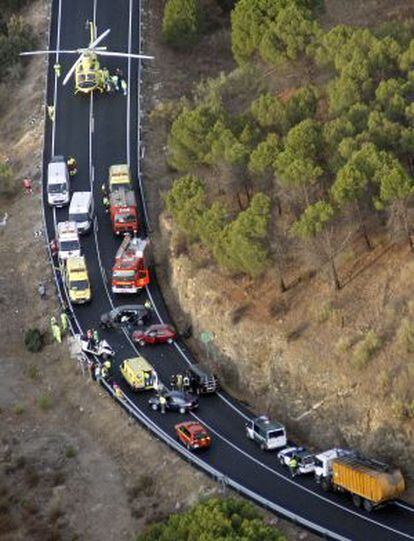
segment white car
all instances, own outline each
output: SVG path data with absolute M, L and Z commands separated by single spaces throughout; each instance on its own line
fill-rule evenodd
M 303 447 L 290 447 L 280 451 L 277 456 L 280 462 L 284 466 L 288 466 L 290 461 L 292 457 L 296 458 L 298 465 L 297 473 L 304 474 L 313 473 L 315 469 L 315 459 L 313 455 Z

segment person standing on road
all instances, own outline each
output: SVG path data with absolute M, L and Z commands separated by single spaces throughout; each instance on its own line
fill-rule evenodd
M 176 375 L 176 387 L 178 391 L 182 391 L 183 387 L 183 377 L 180 373 Z
M 48 115 L 49 119 L 53 122 L 55 121 L 55 109 L 54 105 L 48 105 L 47 108 Z
M 152 305 L 149 299 L 146 299 L 144 303 L 144 308 L 149 311 L 150 310 L 152 310 Z
M 289 461 L 288 466 L 290 470 L 292 478 L 296 476 L 298 472 L 298 469 L 299 465 L 297 460 L 295 456 L 292 456 L 290 460 Z
M 106 213 L 108 213 L 110 209 L 110 201 L 107 195 L 104 195 L 102 199 L 102 202 Z
M 121 78 L 120 81 L 120 86 L 123 92 L 124 96 L 126 96 L 128 92 L 127 91 L 127 83 L 125 79 L 123 78 Z
M 160 408 L 160 412 L 163 414 L 165 414 L 166 408 L 166 399 L 164 395 L 165 394 L 160 394 L 159 399 Z
M 111 76 L 111 80 L 116 91 L 118 92 L 119 90 L 119 76 L 115 74 L 116 75 Z
M 53 68 L 57 78 L 59 78 L 61 74 L 61 65 L 59 63 L 55 63 L 57 64 L 54 64 Z

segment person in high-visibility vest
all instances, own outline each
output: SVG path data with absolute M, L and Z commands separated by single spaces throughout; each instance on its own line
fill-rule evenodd
M 115 383 L 114 382 L 113 387 L 114 393 L 117 398 L 121 399 L 125 398 L 124 397 L 123 393 L 120 387 Z
M 51 330 L 53 337 L 56 342 L 61 343 L 61 331 L 59 326 L 57 323 L 55 316 L 52 316 L 50 320 Z
M 54 66 L 54 70 L 57 77 L 59 78 L 61 74 L 61 65 L 57 63 Z
M 291 474 L 292 477 L 294 477 L 297 475 L 299 466 L 297 458 L 294 456 L 292 456 L 288 464 Z
M 162 393 L 159 397 L 160 412 L 163 414 L 165 413 L 166 409 L 166 399 L 164 395 Z
M 77 163 L 74 157 L 72 156 L 70 156 L 67 161 L 67 163 L 68 171 L 71 176 L 74 176 L 77 172 Z
M 69 328 L 69 319 L 67 314 L 63 311 L 60 316 L 61 326 L 62 333 L 64 336 L 67 332 Z
M 145 309 L 150 310 L 152 309 L 152 305 L 149 299 L 146 299 L 144 303 L 144 305 Z
M 52 105 L 48 105 L 47 108 L 48 115 L 50 120 L 53 122 L 55 121 L 55 107 Z
M 110 208 L 110 201 L 107 195 L 104 195 L 102 199 L 102 202 L 105 209 L 105 212 L 108 213 Z

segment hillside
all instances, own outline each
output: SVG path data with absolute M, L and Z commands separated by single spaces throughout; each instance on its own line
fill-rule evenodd
M 337 76 L 330 62 L 320 65 L 302 52 L 289 61 L 259 59 L 237 68 L 231 53 L 230 24 L 223 13 L 189 52 L 176 52 L 159 39 L 162 2 L 155 4 L 151 19 L 150 46 L 157 58 L 151 74 L 153 98 L 147 105 L 149 113 L 145 170 L 157 249 L 157 271 L 163 282 L 165 294 L 174 313 L 181 309 L 180 328 L 193 327 L 192 347 L 221 375 L 226 385 L 260 411 L 268 411 L 286 424 L 292 433 L 315 448 L 341 444 L 357 447 L 373 456 L 399 464 L 411 478 L 413 444 L 414 318 L 412 279 L 412 163 L 404 158 L 403 133 L 412 141 L 412 122 L 391 110 L 399 100 L 389 89 L 393 78 L 403 84 L 404 75 L 395 66 L 387 73 L 361 75 L 361 66 L 343 67 L 344 89 L 359 78 L 372 77 L 372 87 L 365 86 L 358 105 L 336 82 L 336 94 L 327 83 Z M 312 17 L 324 32 L 309 44 L 310 50 L 331 30 L 341 24 L 370 29 L 376 40 L 395 38 L 399 27 L 401 51 L 414 36 L 411 20 L 414 14 L 411 2 L 349 2 L 325 1 L 325 11 Z M 338 178 L 353 183 L 357 177 L 350 173 L 367 161 L 374 144 L 377 158 L 398 168 L 406 188 L 405 196 L 391 197 L 386 186 L 394 171 L 378 168 L 357 201 L 340 194 Z M 304 151 L 304 141 L 313 141 L 317 149 L 305 155 L 307 167 L 314 168 L 303 191 L 307 168 L 299 161 L 295 170 L 290 167 Z M 298 113 L 306 128 L 279 126 L 283 115 Z M 246 227 L 247 218 L 240 218 L 260 192 L 266 196 Z M 411 71 L 407 71 L 404 107 L 412 108 Z M 367 127 L 358 127 L 357 111 L 370 115 Z M 201 331 L 209 331 L 213 338 L 206 350 L 200 339 Z M 224 112 L 211 121 L 202 107 Z M 356 32 L 355 50 L 370 35 Z M 210 123 L 215 127 L 203 137 L 198 127 Z M 262 235 L 258 219 L 268 213 Z M 389 124 L 402 126 L 397 139 Z M 321 144 L 310 128 L 325 134 Z M 252 163 L 252 151 L 265 141 Z M 250 231 L 257 226 L 258 235 L 252 239 Z M 294 172 L 300 171 L 296 187 Z

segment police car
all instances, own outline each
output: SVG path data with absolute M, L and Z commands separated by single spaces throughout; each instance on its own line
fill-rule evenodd
M 277 456 L 282 466 L 289 466 L 289 463 L 292 458 L 295 458 L 298 464 L 297 473 L 304 474 L 313 473 L 315 469 L 315 459 L 313 455 L 303 447 L 290 447 L 280 451 Z

